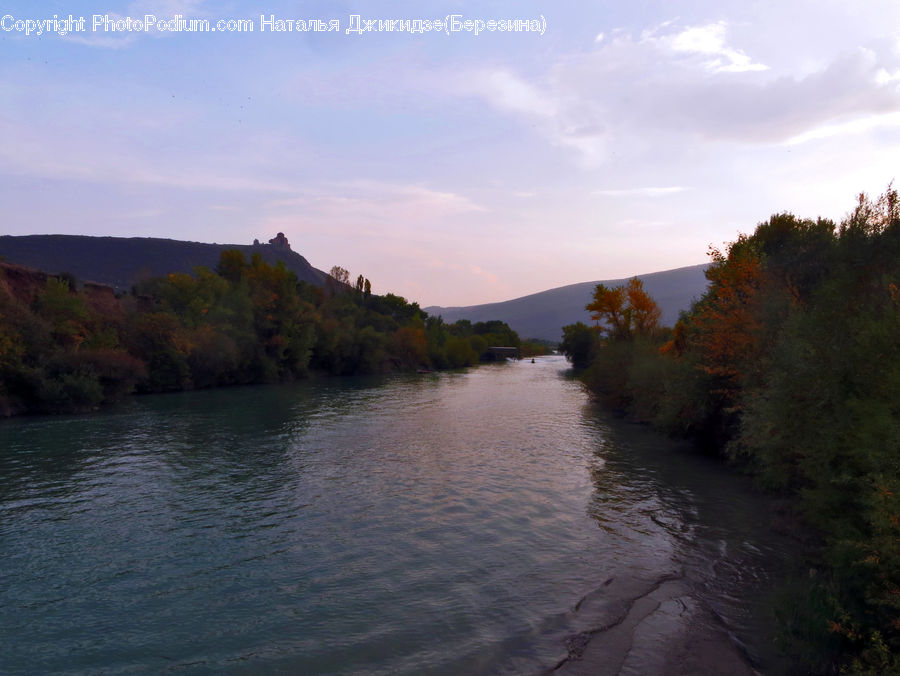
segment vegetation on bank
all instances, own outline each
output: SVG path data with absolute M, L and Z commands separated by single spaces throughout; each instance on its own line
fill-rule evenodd
M 361 276 L 353 286 L 346 271 L 336 266 L 324 288 L 300 281 L 281 263 L 271 266 L 256 253 L 248 263 L 240 250 L 224 251 L 215 271 L 200 267 L 193 275 L 178 273 L 140 283 L 130 294 L 115 296 L 110 288 L 86 283 L 80 290 L 71 275 L 52 276 L 11 265 L 0 267 L 0 414 L 85 410 L 117 400 L 131 392 L 161 392 L 239 384 L 291 381 L 313 373 L 352 374 L 462 367 L 490 359 L 489 347 L 499 345 L 541 350 L 541 346 L 528 346 L 504 322 L 458 322 L 447 324 L 397 295 L 373 295 L 370 282 Z
M 688 438 L 751 469 L 765 485 L 797 495 L 805 519 L 821 536 L 820 554 L 783 603 L 779 619 L 783 649 L 813 673 L 900 674 L 900 290 L 900 202 L 891 187 L 878 201 L 861 196 L 855 209 L 838 225 L 825 219 L 804 220 L 787 213 L 776 215 L 720 252 L 712 250 L 708 292 L 670 329 L 658 327 L 650 302 L 635 279 L 628 287 L 597 288 L 589 309 L 598 324 L 565 326 L 561 349 L 582 372 L 585 383 L 607 403 L 670 434 Z

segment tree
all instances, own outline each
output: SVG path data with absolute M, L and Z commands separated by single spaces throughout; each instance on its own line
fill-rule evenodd
M 597 340 L 596 332 L 582 322 L 563 327 L 563 338 L 558 350 L 567 357 L 576 368 L 585 368 L 589 365 L 594 352 Z
M 642 280 L 635 277 L 628 282 L 626 293 L 629 305 L 629 319 L 633 333 L 642 336 L 649 336 L 659 328 L 659 321 L 661 314 L 661 310 L 651 296 L 644 291 Z
M 55 277 L 48 277 L 44 291 L 36 298 L 35 304 L 39 315 L 50 322 L 52 326 L 52 335 L 59 344 L 66 347 L 77 347 L 84 341 L 87 334 L 86 323 L 89 313 L 82 297 L 70 289 L 69 281 Z
M 591 313 L 591 318 L 597 323 L 597 327 L 600 332 L 604 332 L 613 337 L 624 336 L 627 332 L 627 327 L 624 303 L 625 299 L 625 290 L 623 286 L 609 288 L 602 284 L 598 284 L 593 293 L 593 301 L 584 308 Z
M 242 251 L 236 250 L 226 250 L 221 253 L 219 262 L 216 271 L 220 276 L 233 283 L 239 283 L 243 272 L 247 265 Z
M 341 284 L 345 285 L 349 285 L 349 272 L 341 266 L 333 266 L 329 273 L 331 277 Z
M 705 274 L 711 283 L 709 291 L 698 304 L 691 320 L 694 331 L 694 343 L 701 357 L 700 366 L 709 375 L 718 380 L 718 392 L 726 395 L 729 401 L 733 401 L 750 369 L 759 364 L 762 346 L 762 325 L 760 319 L 760 287 L 763 271 L 759 260 L 753 251 L 740 246 L 740 240 L 731 246 L 727 257 L 715 251 L 711 252 L 714 262 Z
M 344 267 L 334 265 L 329 272 L 329 278 L 326 279 L 326 288 L 330 296 L 336 295 L 346 290 L 350 286 L 349 279 L 350 281 L 349 273 Z
M 642 281 L 634 276 L 627 285 L 609 288 L 602 284 L 598 284 L 593 293 L 593 301 L 586 306 L 601 333 L 612 339 L 630 339 L 636 336 L 648 337 L 658 330 L 661 312 L 657 304 L 644 290 Z
M 428 364 L 426 333 L 422 328 L 406 326 L 399 329 L 392 335 L 389 347 L 392 359 L 398 368 L 414 368 Z

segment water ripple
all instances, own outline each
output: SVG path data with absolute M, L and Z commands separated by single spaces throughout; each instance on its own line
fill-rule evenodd
M 112 414 L 14 420 L 0 424 L 0 632 L 6 644 L 0 662 L 3 673 L 117 673 L 151 671 L 388 674 L 523 673 L 553 665 L 580 622 L 570 613 L 577 600 L 609 579 L 657 579 L 678 568 L 697 597 L 750 637 L 763 634 L 746 617 L 743 589 L 770 579 L 772 554 L 757 526 L 758 501 L 718 468 L 693 465 L 595 410 L 578 384 L 561 376 L 564 361 L 547 358 L 451 374 L 334 380 L 281 387 L 257 387 L 139 398 Z

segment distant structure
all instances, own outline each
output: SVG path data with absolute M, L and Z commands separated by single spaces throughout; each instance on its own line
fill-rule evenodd
M 275 238 L 271 239 L 268 243 L 274 247 L 289 250 L 291 249 L 288 240 L 282 232 L 278 232 Z
M 488 354 L 494 359 L 503 359 L 507 358 L 516 359 L 520 358 L 519 348 L 508 346 L 492 346 L 488 348 Z

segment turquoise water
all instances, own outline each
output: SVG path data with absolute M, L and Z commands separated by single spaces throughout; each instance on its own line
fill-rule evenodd
M 663 439 L 605 416 L 566 374 L 565 360 L 550 357 L 447 374 L 324 380 L 288 386 L 252 387 L 135 398 L 120 408 L 91 415 L 10 419 L 0 425 L 0 673 L 120 673 L 177 671 L 196 673 L 409 674 L 535 673 L 566 656 L 565 639 L 589 621 L 572 611 L 579 600 L 611 578 L 649 582 L 677 572 L 755 658 L 766 660 L 767 624 L 758 604 L 787 554 L 765 529 L 765 503 L 742 481 L 711 462 L 673 450 Z

